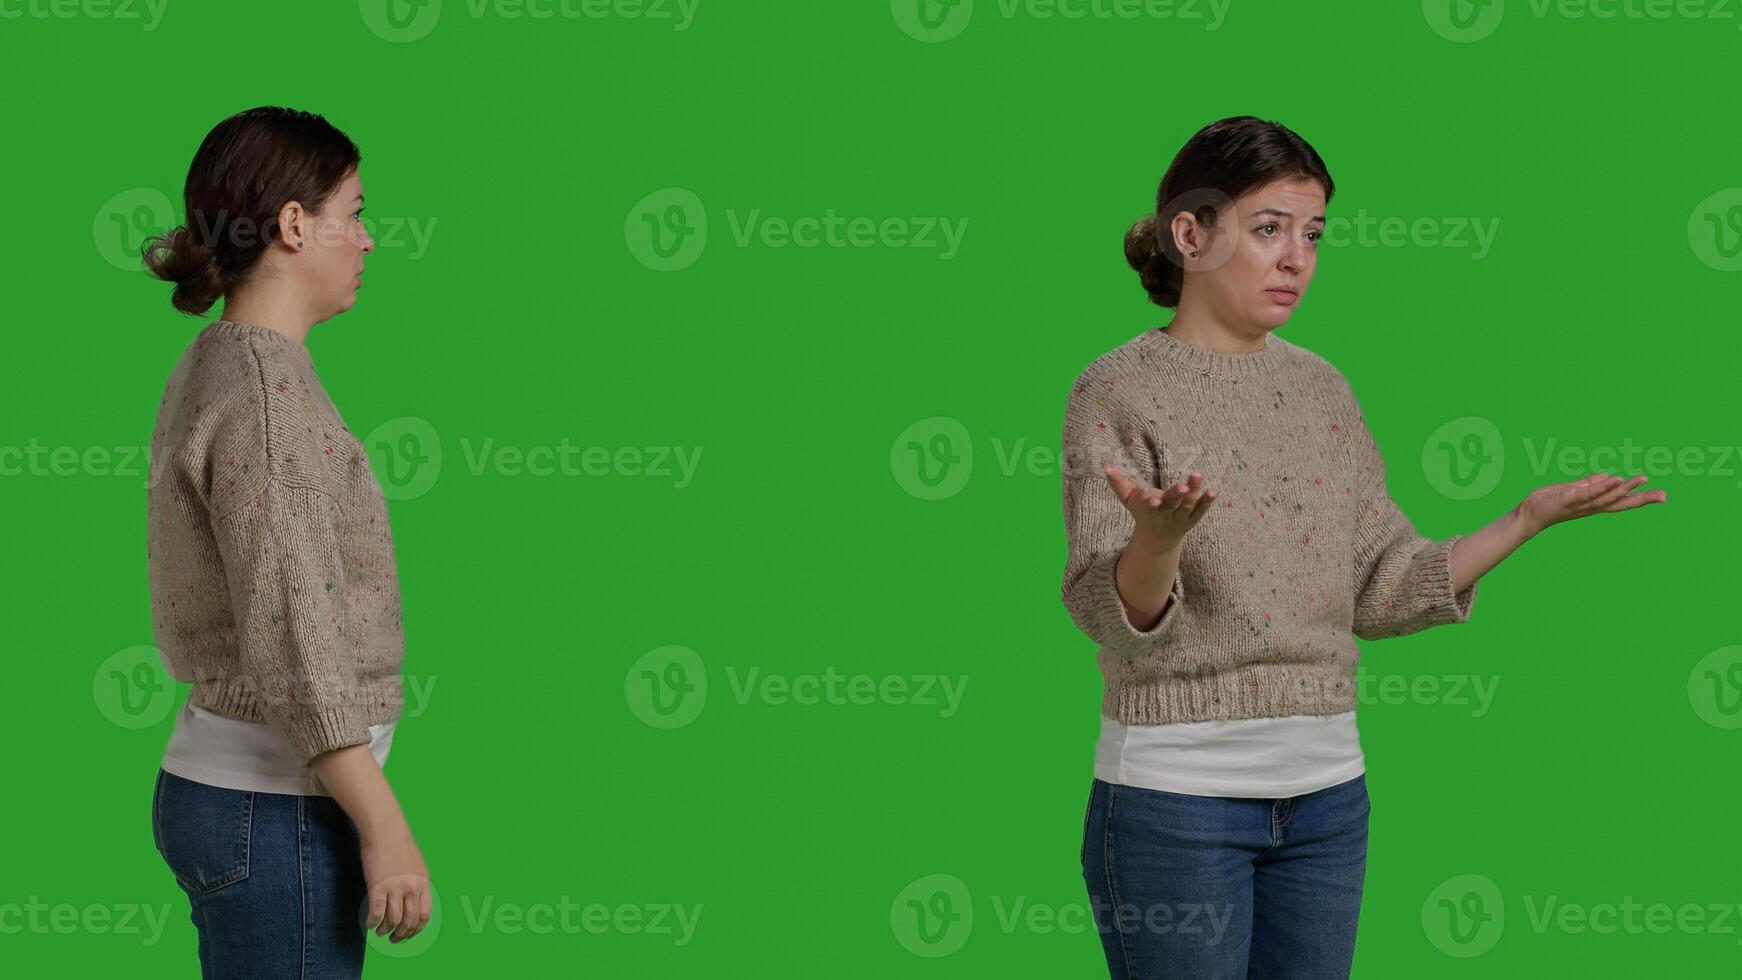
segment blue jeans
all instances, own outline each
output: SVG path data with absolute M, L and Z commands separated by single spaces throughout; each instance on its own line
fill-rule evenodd
M 1363 774 L 1333 787 L 1286 799 L 1203 797 L 1094 781 L 1085 819 L 1081 866 L 1113 980 L 1345 980 L 1350 976 L 1364 879 L 1370 805 Z
M 153 797 L 152 824 L 155 845 L 188 898 L 197 934 L 201 976 L 207 980 L 351 980 L 361 976 L 367 938 L 363 923 L 366 894 L 357 828 L 333 798 L 236 790 L 201 784 L 159 769 Z

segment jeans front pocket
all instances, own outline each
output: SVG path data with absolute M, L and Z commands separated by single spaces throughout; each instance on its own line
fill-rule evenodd
M 154 801 L 154 834 L 162 857 L 179 882 L 191 892 L 210 893 L 248 877 L 254 792 L 205 785 L 164 771 L 160 775 Z

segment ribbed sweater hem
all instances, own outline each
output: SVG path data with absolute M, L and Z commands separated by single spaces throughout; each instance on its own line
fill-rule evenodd
M 1205 677 L 1169 676 L 1164 684 L 1105 685 L 1102 712 L 1128 725 L 1151 725 L 1190 721 L 1268 717 L 1302 714 L 1331 714 L 1355 709 L 1358 700 L 1353 676 L 1339 669 L 1317 664 L 1261 664 L 1238 667 Z

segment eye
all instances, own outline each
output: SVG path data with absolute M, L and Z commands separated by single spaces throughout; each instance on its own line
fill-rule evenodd
M 1322 231 L 1313 231 L 1308 233 L 1311 236 L 1310 241 L 1315 245 L 1317 244 L 1322 236 Z
M 1265 224 L 1256 230 L 1263 232 L 1267 229 L 1271 229 L 1273 230 L 1278 228 L 1278 225 L 1274 222 Z M 1271 235 L 1267 235 L 1264 237 L 1272 237 Z
M 354 218 L 360 220 L 360 216 L 364 209 L 358 209 L 354 214 Z

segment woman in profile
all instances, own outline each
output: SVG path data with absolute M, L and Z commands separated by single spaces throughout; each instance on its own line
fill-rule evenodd
M 200 316 L 222 296 L 225 312 L 190 341 L 168 378 L 154 429 L 151 459 L 167 461 L 148 491 L 148 563 L 155 640 L 169 674 L 192 687 L 166 746 L 153 794 L 151 820 L 155 845 L 189 901 L 204 978 L 354 978 L 360 976 L 369 928 L 399 943 L 427 925 L 433 903 L 425 862 L 382 769 L 400 713 L 403 639 L 393 545 L 384 499 L 364 450 L 324 391 L 305 341 L 311 328 L 351 309 L 372 242 L 363 225 L 359 150 L 318 114 L 264 106 L 238 113 L 212 128 L 194 155 L 184 189 L 187 224 L 147 243 L 143 258 L 153 276 L 174 283 L 173 306 Z
M 1364 880 L 1369 804 L 1355 719 L 1356 636 L 1372 641 L 1468 620 L 1481 576 L 1542 530 L 1566 520 L 1664 502 L 1663 491 L 1632 493 L 1645 479 L 1596 474 L 1539 489 L 1475 533 L 1435 540 L 1419 535 L 1387 493 L 1383 461 L 1349 384 L 1328 360 L 1274 335 L 1307 294 L 1334 184 L 1317 151 L 1283 125 L 1243 115 L 1209 124 L 1186 142 L 1161 179 L 1155 210 L 1129 230 L 1124 251 L 1153 303 L 1176 311 L 1166 327 L 1147 330 L 1093 361 L 1079 376 L 1068 399 L 1063 436 L 1067 556 L 1061 595 L 1074 623 L 1097 644 L 1105 696 L 1080 860 L 1112 978 L 1325 980 L 1350 976 Z

